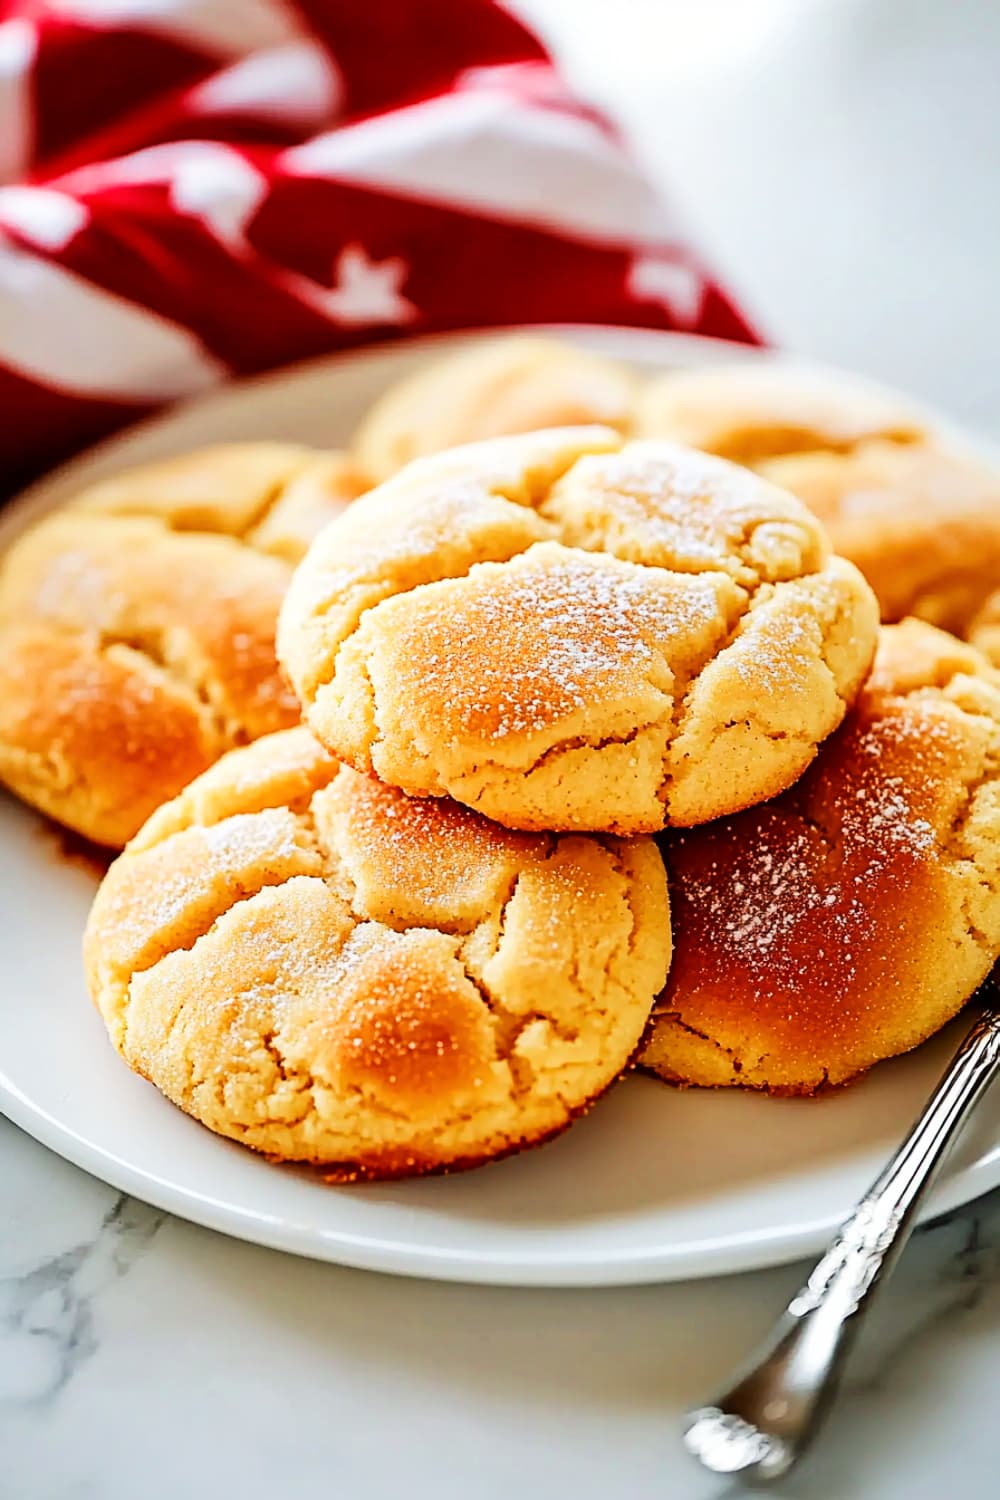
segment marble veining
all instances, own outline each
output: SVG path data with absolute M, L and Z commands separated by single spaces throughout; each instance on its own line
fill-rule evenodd
M 166 1216 L 77 1172 L 0 1119 L 0 1500 L 170 1500 L 211 1491 L 253 1500 L 313 1491 L 354 1500 L 396 1500 L 402 1488 L 417 1500 L 563 1500 L 732 1500 L 746 1492 L 735 1482 L 701 1473 L 681 1448 L 680 1417 L 729 1376 L 803 1280 L 803 1265 L 684 1285 L 556 1293 L 445 1286 L 342 1270 L 240 1244 Z M 994 1408 L 1000 1381 L 1000 1192 L 919 1231 L 873 1313 L 830 1426 L 808 1462 L 782 1486 L 783 1500 L 984 1500 L 995 1493 Z
M 71 1245 L 57 1255 L 46 1257 L 27 1270 L 0 1278 L 0 1405 L 42 1406 L 52 1402 L 98 1348 L 94 1304 L 109 1284 L 127 1275 L 137 1259 L 146 1251 L 167 1216 L 121 1193 L 104 1216 L 94 1239 Z

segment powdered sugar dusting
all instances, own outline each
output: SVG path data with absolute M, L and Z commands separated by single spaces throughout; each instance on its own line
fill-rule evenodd
M 770 694 L 808 693 L 812 684 L 803 672 L 803 661 L 817 658 L 821 651 L 822 633 L 816 620 L 787 612 L 764 621 L 764 629 L 754 628 L 757 623 L 752 616 L 739 638 L 739 646 L 731 655 L 738 676 L 754 691 Z
M 935 869 L 941 850 L 933 823 L 920 811 L 920 798 L 933 788 L 935 762 L 933 717 L 920 715 L 850 723 L 802 782 L 774 802 L 700 830 L 675 836 L 667 846 L 676 900 L 679 960 L 674 973 L 674 985 L 682 987 L 707 963 L 720 975 L 729 967 L 731 982 L 741 993 L 748 982 L 758 997 L 828 987 L 844 996 L 876 962 L 890 976 L 889 958 L 901 926 L 900 911 L 922 870 Z M 948 743 L 948 725 L 937 732 Z
M 295 819 L 283 808 L 266 810 L 259 813 L 237 814 L 219 823 L 203 828 L 201 833 L 212 861 L 228 868 L 252 865 L 265 855 L 277 858 L 291 858 L 299 847 L 298 828 Z
M 756 474 L 713 457 L 664 442 L 631 443 L 619 453 L 584 459 L 560 482 L 541 510 L 564 527 L 564 540 L 585 546 L 595 546 L 634 561 L 678 571 L 721 570 L 748 586 L 773 576 L 788 577 L 811 570 L 819 561 L 816 526 L 798 501 L 764 483 Z M 782 532 L 779 548 L 776 532 L 769 545 L 753 546 L 756 528 L 776 528 Z
M 130 879 L 121 884 L 110 882 L 102 922 L 113 935 L 118 959 L 133 968 L 143 968 L 171 949 L 188 947 L 234 902 L 266 886 L 282 883 L 294 875 L 318 871 L 318 856 L 303 840 L 298 820 L 286 807 L 230 817 L 214 825 L 186 830 L 135 856 Z
M 355 910 L 389 925 L 427 925 L 450 931 L 468 931 L 499 898 L 502 888 L 511 878 L 512 861 L 524 859 L 544 846 L 544 839 L 503 829 L 476 813 L 446 799 L 417 799 L 344 767 L 331 790 L 318 794 L 312 806 L 320 839 L 335 849 L 353 887 L 351 895 Z
M 824 642 L 832 622 L 844 608 L 848 597 L 840 575 L 815 574 L 790 587 L 793 592 L 780 595 L 768 589 L 759 596 L 743 623 L 739 638 L 739 649 L 733 652 L 734 667 L 741 678 L 753 690 L 772 695 L 811 693 L 814 689 L 813 679 L 804 669 L 804 663 L 822 659 Z
M 525 547 L 533 536 L 548 529 L 534 516 L 524 520 L 504 497 L 490 494 L 480 479 L 458 476 L 418 494 L 391 481 L 364 499 L 364 507 L 349 508 L 327 535 L 336 545 L 321 550 L 322 564 L 303 567 L 296 578 L 297 609 L 306 613 L 323 610 L 348 598 L 353 590 L 371 585 L 388 585 L 394 578 L 405 578 L 422 561 L 440 559 L 445 541 L 455 547 L 456 554 L 451 568 L 434 564 L 429 570 L 431 577 L 449 576 L 452 572 L 463 573 L 476 555 L 483 555 L 476 538 L 496 520 L 496 506 L 510 506 L 514 519 L 531 528 L 520 542 Z M 465 547 L 454 545 L 465 538 Z
M 726 627 L 719 601 L 720 577 L 660 574 L 605 558 L 543 543 L 501 569 L 488 565 L 476 569 L 454 589 L 417 600 L 400 651 L 424 694 L 433 696 L 460 730 L 499 740 L 540 731 L 576 712 L 610 700 L 622 702 L 652 685 L 669 694 L 675 672 L 712 647 Z M 468 662 L 464 675 L 457 665 Z

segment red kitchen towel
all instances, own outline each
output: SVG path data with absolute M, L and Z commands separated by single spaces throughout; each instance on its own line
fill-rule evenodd
M 692 251 L 671 211 L 636 167 L 608 121 L 570 95 L 538 40 L 494 0 L 0 0 L 0 277 L 0 491 L 164 402 L 288 361 L 392 337 L 458 328 L 563 321 L 671 328 L 748 341 L 753 333 Z

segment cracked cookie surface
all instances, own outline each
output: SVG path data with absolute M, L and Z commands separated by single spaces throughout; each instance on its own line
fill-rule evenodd
M 805 1093 L 846 1080 L 926 1039 L 952 1018 L 987 975 L 1000 952 L 1000 674 L 973 648 L 919 621 L 884 627 L 872 676 L 847 720 L 800 782 L 773 802 L 695 831 L 667 834 L 662 841 L 674 910 L 674 960 L 641 1063 L 672 1082 Z
M 904 397 L 849 376 L 749 362 L 670 373 L 650 382 L 639 397 L 635 426 L 639 434 L 668 437 L 745 464 L 802 500 L 822 522 L 837 553 L 856 563 L 877 595 L 883 622 L 896 622 L 910 615 L 973 640 L 977 613 L 984 608 L 1000 577 L 1000 471 L 976 455 L 959 450 Z
M 627 443 L 606 428 L 555 430 L 461 448 L 419 461 L 357 503 L 318 539 L 295 574 L 279 621 L 278 650 L 318 739 L 347 762 L 415 795 L 449 795 L 512 828 L 600 830 L 627 834 L 704 821 L 776 794 L 801 774 L 856 694 L 874 650 L 878 611 L 870 590 L 852 564 L 832 556 L 823 528 L 797 500 L 735 465 L 667 443 Z
M 111 868 L 95 899 L 84 942 L 88 984 L 114 1044 L 130 1066 L 212 1130 L 279 1159 L 321 1163 L 335 1180 L 396 1176 L 476 1164 L 557 1133 L 607 1087 L 635 1054 L 670 959 L 670 922 L 664 866 L 653 841 L 507 831 L 450 801 L 414 800 L 331 760 L 302 725 L 229 753 L 156 814 Z
M 373 406 L 359 428 L 353 446 L 360 465 L 377 481 L 385 480 L 415 458 L 474 441 L 550 427 L 599 423 L 624 431 L 630 422 L 636 379 L 625 368 L 605 358 L 548 338 L 516 336 L 465 349 L 422 367 L 390 389 Z
M 964 637 L 975 639 L 976 619 L 1000 580 L 1000 472 L 975 458 L 930 445 L 872 441 L 849 453 L 815 452 L 780 458 L 758 465 L 758 472 L 797 495 L 823 522 L 837 551 L 858 565 L 877 595 L 883 622 L 895 622 L 910 614 Z
M 128 472 L 94 486 L 26 532 L 5 555 L 0 572 L 0 778 L 22 798 L 95 842 L 120 847 L 154 809 L 230 747 L 298 721 L 298 704 L 279 674 L 274 647 L 276 617 L 292 567 L 318 532 L 364 485 L 344 456 L 283 444 L 252 443 L 209 449 Z

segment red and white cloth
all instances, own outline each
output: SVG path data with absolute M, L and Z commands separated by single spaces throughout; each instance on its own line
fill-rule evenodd
M 635 166 L 607 121 L 569 95 L 539 41 L 494 0 L 0 0 L 0 492 L 161 403 L 291 360 L 403 334 L 517 323 L 573 321 L 675 328 L 748 341 L 754 335 L 690 249 L 670 211 Z

